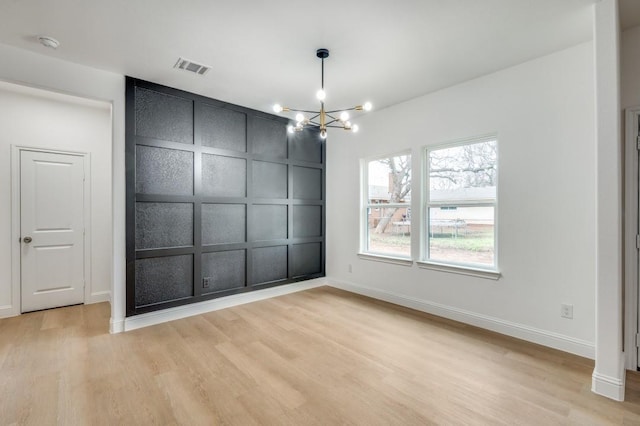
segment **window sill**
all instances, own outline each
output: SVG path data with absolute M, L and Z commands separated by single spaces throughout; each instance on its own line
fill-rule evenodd
M 454 265 L 443 264 L 439 263 L 423 261 L 418 261 L 417 264 L 420 268 L 434 270 L 451 273 L 466 275 L 487 279 L 497 280 L 501 277 L 501 273 L 497 271 L 486 270 L 477 268 Z
M 393 264 L 404 266 L 413 266 L 413 260 L 405 258 L 396 257 L 376 254 L 364 253 L 358 253 L 358 257 L 363 260 L 383 262 Z

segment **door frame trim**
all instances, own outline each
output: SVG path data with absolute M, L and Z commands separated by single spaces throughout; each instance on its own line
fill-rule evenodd
M 84 221 L 84 297 L 83 304 L 91 300 L 91 213 L 91 154 L 87 152 L 57 150 L 32 146 L 16 145 L 10 145 L 11 153 L 11 258 L 11 285 L 12 315 L 21 315 L 21 245 L 19 241 L 20 235 L 20 174 L 21 168 L 20 155 L 22 151 L 27 151 L 78 156 L 83 158 L 84 172 L 84 193 L 83 197 Z
M 638 162 L 639 151 L 637 143 L 638 129 L 638 122 L 640 118 L 640 106 L 625 109 L 625 140 L 623 145 L 624 171 L 624 206 L 624 220 L 623 224 L 624 246 L 623 269 L 624 277 L 624 294 L 623 298 L 624 316 L 624 357 L 626 369 L 634 371 L 638 370 L 638 351 L 636 345 L 636 336 L 639 332 L 638 312 L 639 308 L 639 291 L 638 260 L 639 252 L 636 246 L 636 237 L 640 232 L 639 226 L 640 220 L 638 207 L 639 199 L 639 188 L 640 172 Z

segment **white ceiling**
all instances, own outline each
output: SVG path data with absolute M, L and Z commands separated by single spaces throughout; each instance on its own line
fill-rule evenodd
M 195 0 L 9 0 L 0 2 L 0 42 L 58 58 L 152 81 L 268 112 L 274 102 L 309 109 L 316 107 L 315 94 L 320 84 L 320 60 L 314 56 L 318 47 L 330 48 L 331 55 L 325 62 L 325 82 L 328 108 L 337 109 L 370 100 L 377 109 L 387 106 L 587 41 L 592 37 L 592 0 L 429 0 L 311 1 L 257 0 L 235 1 Z M 213 67 L 204 77 L 171 68 L 180 56 Z M 51 35 L 62 43 L 56 51 L 37 44 L 36 35 Z M 636 9 L 640 1 L 629 0 Z

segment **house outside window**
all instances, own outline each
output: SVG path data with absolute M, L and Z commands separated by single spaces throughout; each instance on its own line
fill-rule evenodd
M 423 257 L 425 261 L 441 264 L 497 271 L 496 231 L 497 227 L 497 140 L 494 136 L 460 143 L 426 148 L 426 178 L 425 211 L 426 225 Z
M 364 195 L 361 252 L 368 254 L 405 258 L 411 258 L 411 154 L 407 152 L 366 161 L 363 165 L 363 191 Z

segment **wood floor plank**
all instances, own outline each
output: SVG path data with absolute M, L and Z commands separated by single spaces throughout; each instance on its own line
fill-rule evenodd
M 30 313 L 0 321 L 0 425 L 137 425 L 148 424 L 171 425 L 334 425 L 458 425 L 640 425 L 640 374 L 628 372 L 625 402 L 620 403 L 595 395 L 590 390 L 593 361 L 491 332 L 331 288 L 322 287 L 115 335 L 108 334 L 109 305 L 105 303 Z

